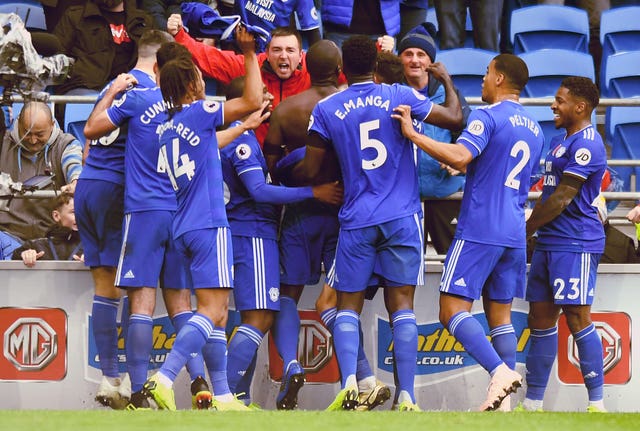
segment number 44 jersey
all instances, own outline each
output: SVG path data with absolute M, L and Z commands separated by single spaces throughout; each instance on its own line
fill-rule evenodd
M 526 248 L 526 237 L 524 206 L 528 196 L 531 173 L 538 168 L 544 139 L 540 126 L 517 101 L 507 100 L 474 110 L 469 117 L 468 125 L 456 142 L 470 150 L 474 158 L 467 167 L 465 189 L 455 238 L 488 244 L 517 248 Z

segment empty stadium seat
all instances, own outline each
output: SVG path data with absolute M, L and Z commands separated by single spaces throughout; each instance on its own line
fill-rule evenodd
M 595 82 L 595 71 L 592 56 L 589 54 L 561 49 L 544 49 L 540 50 L 522 53 L 518 55 L 527 64 L 529 71 L 529 81 L 524 90 L 523 97 L 549 97 L 554 96 L 563 78 L 567 76 L 582 76 L 587 77 Z
M 605 83 L 606 61 L 609 56 L 617 53 L 636 50 L 640 50 L 640 6 L 630 6 L 610 9 L 602 12 L 600 27 L 600 40 L 602 47 L 602 59 L 600 71 L 600 82 Z
M 589 28 L 588 15 L 585 10 L 571 7 L 555 5 L 536 5 L 513 10 L 511 18 L 510 38 L 515 54 L 549 48 L 575 50 L 586 53 L 588 52 L 589 38 Z
M 67 124 L 67 133 L 69 133 L 76 137 L 80 143 L 84 146 L 86 142 L 86 139 L 84 135 L 84 128 L 87 121 L 74 121 Z
M 640 51 L 631 51 L 627 52 L 623 52 L 611 55 L 607 58 L 606 65 L 605 79 L 601 85 L 603 96 L 615 98 L 624 98 L 640 96 Z
M 611 134 L 612 138 L 611 142 L 611 159 L 627 159 L 629 160 L 640 159 L 640 107 L 618 107 L 614 106 L 609 109 L 609 115 L 607 115 L 606 124 L 607 131 Z M 624 182 L 624 191 L 635 191 L 639 189 L 637 185 L 640 178 L 640 167 L 616 167 L 615 169 Z M 630 183 L 632 173 L 635 174 L 636 182 L 635 190 L 631 190 Z
M 81 121 L 86 122 L 93 109 L 94 105 L 93 103 L 67 103 L 65 107 L 64 122 L 64 131 L 69 132 L 69 124 L 75 122 Z
M 34 0 L 25 0 L 21 1 L 4 1 L 0 3 L 0 13 L 15 13 L 21 18 L 24 23 L 26 28 L 31 29 L 46 30 L 46 25 L 44 11 L 40 3 Z
M 436 60 L 443 63 L 451 76 L 456 86 L 462 93 L 466 97 L 481 97 L 481 91 L 482 81 L 491 60 L 498 54 L 494 52 L 472 48 L 460 48 L 458 49 L 444 50 L 437 53 Z

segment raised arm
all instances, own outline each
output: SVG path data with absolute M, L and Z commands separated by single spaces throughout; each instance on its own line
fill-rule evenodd
M 451 78 L 443 63 L 437 62 L 428 66 L 428 71 L 437 79 L 442 82 L 445 90 L 445 102 L 441 105 L 434 105 L 431 112 L 425 121 L 434 125 L 451 130 L 461 130 L 464 126 L 464 120 L 461 107 L 461 104 Z
M 134 76 L 130 74 L 122 73 L 114 80 L 105 93 L 102 99 L 96 104 L 85 125 L 84 134 L 87 139 L 97 139 L 109 133 L 119 127 L 112 123 L 107 114 L 106 111 L 112 104 L 116 97 L 123 91 L 138 83 Z

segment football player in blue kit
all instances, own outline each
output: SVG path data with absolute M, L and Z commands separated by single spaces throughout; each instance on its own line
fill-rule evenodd
M 190 59 L 181 57 L 167 62 L 160 70 L 160 86 L 164 100 L 169 108 L 167 121 L 159 127 L 161 160 L 157 168 L 167 173 L 177 198 L 177 209 L 173 223 L 173 233 L 178 250 L 188 261 L 188 274 L 197 298 L 197 310 L 178 333 L 173 347 L 161 369 L 144 384 L 144 388 L 162 409 L 176 410 L 172 383 L 189 357 L 202 352 L 212 381 L 214 396 L 212 408 L 219 410 L 249 410 L 244 404 L 235 399 L 229 390 L 227 380 L 227 342 L 224 328 L 227 320 L 229 291 L 233 286 L 231 267 L 233 263 L 230 232 L 225 210 L 223 179 L 217 140 L 215 135 L 217 127 L 246 116 L 261 107 L 263 86 L 255 53 L 255 39 L 242 26 L 236 31 L 236 39 L 244 54 L 246 77 L 245 89 L 241 97 L 224 103 L 205 101 L 204 82 L 200 71 Z
M 250 129 L 221 150 L 221 156 L 225 189 L 229 193 L 226 208 L 232 235 L 234 259 L 234 300 L 236 310 L 240 311 L 242 322 L 229 342 L 229 354 L 227 371 L 230 390 L 235 394 L 244 393 L 240 398 L 246 402 L 250 401 L 251 370 L 247 371 L 253 360 L 262 339 L 274 322 L 275 312 L 279 310 L 280 270 L 277 237 L 280 209 L 279 205 L 316 198 L 328 204 L 337 205 L 342 202 L 342 188 L 336 182 L 310 187 L 284 187 L 272 185 L 264 156 L 254 132 Z M 227 101 L 240 96 L 244 85 L 244 76 L 232 80 L 227 92 Z M 265 109 L 273 97 L 265 88 Z M 230 124 L 232 128 L 241 126 L 241 121 Z M 266 113 L 258 119 L 265 120 L 271 113 Z M 261 109 L 251 116 L 263 114 Z M 254 125 L 259 127 L 260 121 Z
M 595 84 L 586 77 L 566 77 L 561 83 L 552 105 L 555 127 L 566 129 L 566 134 L 553 137 L 545 160 L 543 191 L 526 224 L 527 235 L 531 236 L 537 231 L 538 236 L 531 261 L 526 298 L 530 302 L 529 323 L 531 330 L 531 344 L 526 358 L 527 376 L 527 393 L 522 407 L 526 410 L 541 410 L 545 391 L 558 348 L 558 319 L 561 310 L 565 316 L 568 326 L 578 350 L 580 367 L 588 394 L 587 412 L 604 412 L 603 393 L 604 378 L 602 345 L 600 336 L 591 320 L 591 306 L 593 302 L 598 263 L 604 250 L 605 233 L 598 209 L 601 182 L 607 165 L 606 150 L 602 139 L 591 121 L 591 114 L 599 102 L 599 93 Z
M 491 105 L 479 107 L 470 114 L 468 126 L 454 144 L 438 142 L 414 130 L 409 117 L 410 107 L 398 106 L 395 117 L 401 120 L 403 133 L 434 158 L 466 173 L 466 183 L 455 238 L 446 256 L 440 286 L 440 321 L 474 359 L 492 375 L 487 397 L 479 410 L 494 410 L 500 407 L 504 399 L 521 385 L 522 377 L 515 370 L 517 340 L 511 321 L 511 305 L 513 297 L 524 297 L 526 269 L 526 247 L 524 205 L 527 199 L 531 172 L 537 168 L 544 139 L 540 126 L 526 111 L 519 102 L 520 93 L 528 80 L 528 70 L 524 61 L 513 55 L 502 54 L 492 58 L 482 83 L 482 99 Z M 491 343 L 487 340 L 483 327 L 470 313 L 473 302 L 481 297 L 491 333 Z
M 152 348 L 153 314 L 155 308 L 156 290 L 159 279 L 168 313 L 176 330 L 180 330 L 192 315 L 190 290 L 187 285 L 185 264 L 173 245 L 172 222 L 176 207 L 175 193 L 165 172 L 158 172 L 159 143 L 156 130 L 165 120 L 165 108 L 160 89 L 156 84 L 155 70 L 166 61 L 160 53 L 160 63 L 156 65 L 156 52 L 165 44 L 171 43 L 174 39 L 167 33 L 155 29 L 144 33 L 139 42 L 137 64 L 129 74 L 124 74 L 112 84 L 127 90 L 108 107 L 100 105 L 88 119 L 85 131 L 93 138 L 104 136 L 126 123 L 128 127 L 127 142 L 125 149 L 125 185 L 123 241 L 116 279 L 116 286 L 127 289 L 131 311 L 128 334 L 125 341 L 128 373 L 131 379 L 132 395 L 128 410 L 148 408 L 148 401 L 141 388 L 147 379 L 149 357 Z M 207 409 L 211 404 L 211 393 L 206 382 L 202 355 L 189 358 L 187 366 L 192 381 L 193 407 Z
M 394 355 L 398 371 L 399 411 L 419 410 L 414 395 L 414 384 L 417 349 L 417 327 L 413 306 L 414 286 L 423 284 L 424 268 L 421 211 L 413 144 L 401 134 L 399 125 L 391 117 L 394 106 L 410 104 L 416 121 L 425 120 L 446 127 L 460 123 L 462 115 L 457 97 L 448 97 L 444 105 L 434 105 L 428 98 L 405 86 L 373 83 L 373 76 L 377 55 L 375 43 L 365 36 L 353 36 L 342 45 L 344 71 L 350 87 L 320 101 L 313 110 L 309 125 L 309 134 L 305 157 L 299 169 L 308 178 L 313 178 L 319 171 L 326 153 L 332 148 L 339 161 L 344 187 L 344 202 L 339 212 L 340 227 L 334 265 L 330 272 L 330 283 L 337 291 L 337 313 L 334 325 L 334 344 L 342 378 L 341 390 L 328 410 L 351 410 L 358 406 L 358 389 L 356 375 L 359 334 L 359 321 L 367 286 L 372 275 L 378 276 L 384 283 L 393 335 Z

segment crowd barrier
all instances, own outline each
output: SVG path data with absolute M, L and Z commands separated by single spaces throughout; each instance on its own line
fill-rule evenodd
M 35 269 L 28 269 L 19 261 L 2 261 L 0 265 L 0 331 L 3 353 L 0 357 L 0 409 L 90 409 L 99 408 L 93 397 L 100 378 L 99 365 L 91 330 L 91 308 L 93 285 L 90 273 L 80 262 L 39 262 Z M 421 408 L 428 410 L 473 410 L 484 400 L 489 377 L 438 322 L 438 286 L 442 263 L 427 262 L 426 285 L 417 287 L 415 303 L 419 337 L 416 383 L 416 398 Z M 640 292 L 638 288 L 640 265 L 618 265 L 604 264 L 599 267 L 597 286 L 593 309 L 593 319 L 603 342 L 605 365 L 605 405 L 609 411 L 626 412 L 640 411 L 636 396 L 640 396 L 640 342 L 632 340 L 640 334 Z M 312 410 L 326 408 L 339 389 L 339 376 L 330 335 L 313 309 L 318 286 L 307 286 L 300 302 L 301 328 L 298 354 L 307 374 L 307 383 L 299 393 L 299 408 Z M 585 409 L 587 397 L 579 370 L 575 345 L 565 326 L 561 324 L 559 332 L 559 356 L 553 369 L 545 400 L 545 411 L 579 411 Z M 373 370 L 379 380 L 393 387 L 391 335 L 381 293 L 366 304 L 362 316 L 366 350 Z M 267 335 L 260 348 L 252 392 L 253 400 L 268 409 L 274 409 L 283 365 Z M 150 370 L 157 369 L 163 362 L 176 336 L 159 298 L 154 320 L 154 339 Z M 526 327 L 527 303 L 516 299 L 513 309 L 513 320 L 518 340 L 517 369 L 523 373 L 530 332 Z M 191 408 L 188 375 L 183 371 L 175 383 L 178 408 Z M 487 326 L 479 302 L 471 310 Z M 231 310 L 228 331 L 240 320 L 238 314 Z M 512 399 L 513 405 L 524 397 L 523 388 Z M 121 349 L 120 359 L 123 372 L 125 356 Z M 124 348 L 124 339 L 120 337 L 120 349 Z M 391 408 L 388 401 L 381 409 Z

